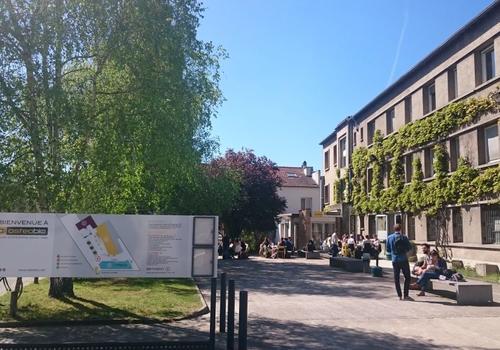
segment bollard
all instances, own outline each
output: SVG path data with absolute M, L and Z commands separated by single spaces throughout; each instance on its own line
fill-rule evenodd
M 239 313 L 238 336 L 238 350 L 247 350 L 247 341 L 248 307 L 248 291 L 240 291 L 239 308 Z
M 215 338 L 216 316 L 216 304 L 217 282 L 217 278 L 213 277 L 212 279 L 211 277 L 211 285 L 210 306 L 210 345 L 211 349 L 215 349 Z
M 227 330 L 227 350 L 234 350 L 234 329 L 235 307 L 235 284 L 234 280 L 229 280 L 228 289 L 228 314 L 227 321 L 228 319 Z
M 219 327 L 220 329 L 220 333 L 225 333 L 226 329 L 226 273 L 221 273 L 221 279 L 220 284 L 221 282 L 220 299 L 220 323 Z

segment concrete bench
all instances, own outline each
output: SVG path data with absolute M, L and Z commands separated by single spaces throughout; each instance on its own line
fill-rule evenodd
M 429 287 L 430 291 L 439 290 L 443 290 L 455 293 L 456 295 L 457 304 L 464 305 L 482 305 L 494 302 L 493 301 L 493 295 L 492 284 L 478 281 L 471 281 L 457 282 L 446 280 L 443 281 L 434 279 L 430 280 Z
M 315 251 L 311 252 L 306 251 L 305 254 L 305 258 L 308 259 L 319 259 L 321 258 L 320 253 L 319 251 Z
M 363 261 L 364 260 L 345 257 L 331 257 L 330 260 L 330 267 L 336 267 L 344 269 L 347 271 L 352 272 L 363 272 Z

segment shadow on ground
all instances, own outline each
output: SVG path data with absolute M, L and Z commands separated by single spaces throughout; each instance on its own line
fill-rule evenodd
M 302 323 L 291 321 L 279 321 L 272 319 L 259 319 L 249 319 L 249 347 L 253 349 L 308 349 L 312 350 L 335 349 L 351 349 L 355 350 L 360 349 L 364 350 L 367 349 L 417 350 L 436 349 L 436 345 L 415 339 L 399 337 L 391 334 L 378 332 L 367 332 L 364 330 L 317 325 L 309 325 Z M 448 349 L 459 349 L 450 346 Z M 329 344 L 326 349 L 325 344 Z

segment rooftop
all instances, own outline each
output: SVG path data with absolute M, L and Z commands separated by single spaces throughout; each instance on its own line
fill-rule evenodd
M 278 174 L 282 180 L 282 187 L 299 187 L 318 188 L 319 186 L 313 179 L 311 176 L 305 176 L 303 167 L 296 167 L 278 166 Z

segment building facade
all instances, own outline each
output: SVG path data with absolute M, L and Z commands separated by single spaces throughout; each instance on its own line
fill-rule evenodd
M 321 209 L 323 205 L 322 200 L 323 178 L 320 171 L 314 172 L 312 167 L 308 167 L 306 163 L 301 167 L 278 167 L 278 173 L 282 181 L 282 186 L 278 191 L 279 196 L 286 199 L 287 205 L 283 213 L 278 216 L 280 220 L 277 231 L 277 238 L 287 237 L 292 239 L 295 247 L 301 248 L 305 246 L 310 239 L 314 241 L 318 244 L 325 239 L 327 235 L 331 235 L 335 228 L 335 223 L 340 222 L 337 217 L 330 215 L 324 215 Z
M 397 221 L 401 223 L 405 232 L 418 244 L 436 241 L 437 222 L 431 216 L 385 211 L 370 213 L 366 215 L 357 215 L 348 204 L 348 199 L 339 197 L 338 186 L 340 179 L 350 179 L 352 170 L 352 153 L 359 147 L 371 148 L 378 129 L 384 138 L 397 134 L 402 127 L 417 120 L 431 117 L 451 104 L 473 98 L 490 97 L 499 102 L 500 70 L 500 2 L 495 2 L 461 29 L 355 114 L 345 119 L 320 143 L 323 148 L 325 210 L 341 209 L 345 221 L 344 229 L 349 232 L 377 234 L 383 239 Z M 459 158 L 467 159 L 474 168 L 482 172 L 500 165 L 499 114 L 497 107 L 496 111 L 486 113 L 472 123 L 454 130 L 444 138 L 405 151 L 402 157 L 406 187 L 412 181 L 412 164 L 415 158 L 420 158 L 425 182 L 434 180 L 433 157 L 433 146 L 438 141 L 445 146 L 449 160 L 448 176 L 456 171 Z M 459 259 L 500 263 L 500 206 L 496 197 L 488 200 L 479 200 L 466 205 L 450 204 L 445 210 L 446 214 L 447 246 L 455 257 Z M 370 188 L 373 174 L 372 169 L 366 168 L 366 180 L 367 193 Z M 382 174 L 384 183 L 388 188 L 390 172 L 386 165 Z

